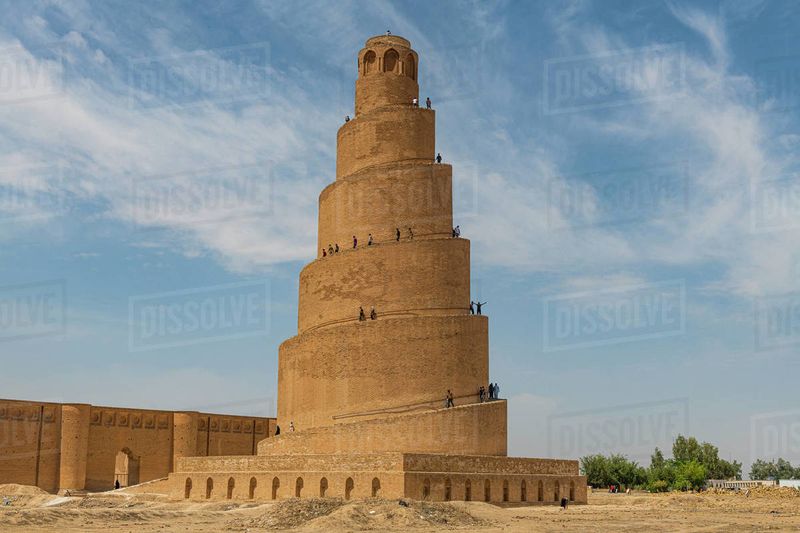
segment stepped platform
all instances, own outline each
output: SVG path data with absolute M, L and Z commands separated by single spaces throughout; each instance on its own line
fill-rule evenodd
M 389 452 L 374 454 L 356 453 L 206 457 L 179 458 L 176 472 L 170 475 L 170 494 L 173 499 L 204 500 L 250 500 L 261 501 L 293 498 L 339 497 L 349 499 L 377 497 L 384 498 L 409 498 L 431 501 L 475 501 L 544 504 L 557 505 L 563 497 L 575 503 L 587 503 L 586 478 L 578 473 L 578 461 L 568 460 L 469 455 L 429 454 Z
M 335 424 L 286 433 L 258 442 L 258 455 L 271 455 L 334 454 L 357 450 L 364 453 L 378 453 L 398 451 L 421 453 L 469 454 L 503 456 L 507 455 L 506 400 L 497 400 L 484 403 L 474 403 L 448 408 L 433 408 L 428 404 L 412 405 L 339 415 Z M 401 409 L 405 412 L 395 412 Z

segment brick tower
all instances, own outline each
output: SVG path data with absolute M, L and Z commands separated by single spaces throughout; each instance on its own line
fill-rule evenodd
M 585 478 L 578 476 L 578 461 L 507 458 L 506 400 L 479 401 L 478 388 L 488 385 L 488 318 L 470 314 L 469 240 L 452 237 L 452 166 L 435 162 L 435 111 L 412 102 L 419 99 L 419 57 L 405 38 L 387 35 L 370 38 L 359 53 L 354 116 L 338 130 L 336 179 L 319 196 L 318 256 L 300 272 L 298 334 L 284 342 L 279 349 L 278 418 L 281 434 L 258 442 L 258 457 L 182 458 L 172 479 L 175 497 L 203 498 L 190 487 L 206 487 L 205 498 L 221 497 L 212 487 L 248 485 L 250 498 L 325 496 L 363 497 L 376 496 L 554 503 L 563 497 L 586 502 Z M 453 393 L 455 407 L 444 407 L 447 390 Z
M 418 97 L 417 58 L 408 41 L 395 35 L 370 38 L 359 54 L 354 118 L 338 129 L 336 181 L 323 190 L 319 199 L 318 258 L 303 269 L 300 275 L 298 334 L 281 345 L 279 367 L 278 424 L 286 430 L 292 421 L 297 430 L 396 416 L 442 406 L 448 388 L 454 394 L 456 405 L 473 404 L 478 407 L 478 386 L 488 385 L 488 334 L 486 317 L 470 315 L 469 240 L 452 238 L 452 166 L 435 163 L 435 111 L 411 104 Z M 505 402 L 491 408 L 493 421 L 483 420 L 487 408 L 461 414 L 450 439 L 427 438 L 419 433 L 410 448 L 421 451 L 453 452 L 505 454 Z M 398 432 L 408 431 L 407 421 L 398 420 L 366 439 L 369 451 L 384 451 L 396 442 L 388 426 L 395 425 Z M 490 424 L 496 431 L 491 439 L 479 438 L 478 427 Z M 368 319 L 359 321 L 360 307 Z M 369 319 L 374 307 L 378 319 Z

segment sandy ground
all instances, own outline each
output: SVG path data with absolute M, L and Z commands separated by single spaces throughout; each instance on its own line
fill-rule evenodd
M 590 495 L 589 505 L 571 505 L 565 512 L 554 506 L 528 506 L 500 507 L 479 502 L 460 502 L 429 504 L 412 501 L 410 506 L 402 506 L 395 499 L 345 502 L 340 500 L 290 500 L 266 504 L 172 502 L 160 494 L 126 494 L 120 491 L 68 498 L 53 496 L 31 487 L 0 485 L 0 532 L 49 532 L 80 533 L 100 531 L 133 533 L 188 532 L 194 533 L 243 532 L 253 533 L 280 530 L 327 532 L 360 531 L 439 531 L 448 529 L 466 531 L 568 532 L 573 531 L 671 531 L 694 532 L 763 531 L 800 531 L 800 491 L 781 489 L 753 491 L 749 494 L 610 494 L 600 491 Z M 2 506 L 2 496 L 12 498 L 11 505 Z

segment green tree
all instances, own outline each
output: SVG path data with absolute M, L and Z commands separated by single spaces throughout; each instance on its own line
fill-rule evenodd
M 800 468 L 793 468 L 790 462 L 782 458 L 779 458 L 775 461 L 766 461 L 762 459 L 758 459 L 751 465 L 750 476 L 751 479 L 800 479 Z
M 719 451 L 717 447 L 707 442 L 699 443 L 696 438 L 679 435 L 675 440 L 673 444 L 673 457 L 676 463 L 680 464 L 694 461 L 703 465 L 708 479 L 741 479 L 741 475 L 742 463 L 735 461 L 730 462 L 723 459 L 719 458 Z
M 614 454 L 609 457 L 607 463 L 607 470 L 610 484 L 626 487 L 633 487 L 638 486 L 644 483 L 646 479 L 646 475 L 643 469 L 634 461 L 630 461 L 624 455 Z
M 702 455 L 701 447 L 695 437 L 685 437 L 682 435 L 678 435 L 673 443 L 673 458 L 678 463 L 683 463 L 693 461 L 700 462 Z
M 661 450 L 657 446 L 651 456 L 651 460 L 650 467 L 655 469 L 662 468 L 665 464 L 665 459 Z
M 580 461 L 582 474 L 587 476 L 587 483 L 594 487 L 607 487 L 612 484 L 624 487 L 634 487 L 644 485 L 647 480 L 646 470 L 640 466 L 637 462 L 629 460 L 626 456 L 618 454 L 607 456 L 599 454 L 582 457 Z
M 700 462 L 693 460 L 678 463 L 676 467 L 676 473 L 673 487 L 679 490 L 697 490 L 703 487 L 707 478 L 707 472 L 705 467 Z
M 774 474 L 773 469 L 774 465 L 771 463 L 758 458 L 757 460 L 752 463 L 749 475 L 750 479 L 755 480 L 764 480 L 773 478 Z
M 790 462 L 782 458 L 778 458 L 775 465 L 776 475 L 776 479 L 791 479 L 795 477 L 796 469 L 793 468 Z
M 655 448 L 654 452 L 651 456 L 651 462 L 649 467 L 646 471 L 646 486 L 649 491 L 654 492 L 663 492 L 668 490 L 674 485 L 676 476 L 676 463 L 674 459 L 665 459 L 663 453 L 659 448 Z
M 593 487 L 603 487 L 609 485 L 608 478 L 608 462 L 605 456 L 601 454 L 596 454 L 583 457 L 580 460 L 581 473 L 587 477 L 587 483 Z

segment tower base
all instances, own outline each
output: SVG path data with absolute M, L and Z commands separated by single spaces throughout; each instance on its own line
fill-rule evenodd
M 169 475 L 170 493 L 174 499 L 205 500 L 245 500 L 266 501 L 296 497 L 305 498 L 333 497 L 346 499 L 381 498 L 407 498 L 432 501 L 483 501 L 497 503 L 559 504 L 563 497 L 574 503 L 587 503 L 586 477 L 579 475 L 577 460 L 520 458 L 476 455 L 393 453 L 372 454 L 328 454 L 204 457 L 180 458 L 175 473 Z

